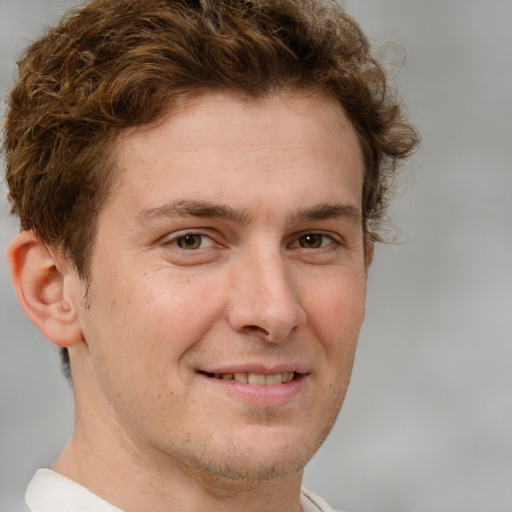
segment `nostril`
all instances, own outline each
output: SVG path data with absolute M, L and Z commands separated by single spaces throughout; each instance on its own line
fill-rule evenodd
M 255 325 L 248 325 L 243 328 L 244 331 L 248 334 L 259 335 L 268 336 L 269 332 L 265 329 L 259 326 Z

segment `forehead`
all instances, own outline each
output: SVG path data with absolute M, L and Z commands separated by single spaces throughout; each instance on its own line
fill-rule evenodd
M 335 185 L 337 179 L 341 180 L 339 189 L 362 191 L 363 161 L 358 137 L 343 109 L 335 99 L 327 95 L 298 92 L 291 94 L 278 94 L 257 100 L 223 92 L 216 92 L 189 99 L 173 110 L 158 123 L 152 126 L 127 131 L 121 135 L 117 149 L 120 171 L 113 195 L 125 194 L 135 207 L 141 202 L 153 203 L 164 202 L 166 195 L 219 196 L 250 196 L 255 187 L 282 188 L 287 180 L 299 186 L 302 181 L 304 193 L 313 191 L 315 180 L 319 182 L 328 178 L 330 185 Z
M 172 134 L 178 140 L 181 148 L 184 141 L 189 149 L 196 149 L 200 146 L 227 149 L 244 147 L 250 148 L 250 138 L 258 138 L 255 144 L 275 143 L 275 132 L 280 132 L 280 142 L 298 143 L 300 138 L 309 137 L 320 129 L 332 130 L 333 134 L 352 135 L 355 143 L 358 138 L 347 115 L 338 100 L 327 94 L 300 90 L 291 92 L 284 91 L 261 97 L 253 97 L 234 92 L 220 91 L 205 92 L 186 98 L 175 104 L 154 124 L 125 130 L 120 136 L 120 146 L 124 151 L 137 150 L 152 140 L 157 143 L 159 136 L 166 137 Z M 227 137 L 223 136 L 224 131 L 236 125 L 240 130 Z M 161 128 L 166 124 L 167 130 Z

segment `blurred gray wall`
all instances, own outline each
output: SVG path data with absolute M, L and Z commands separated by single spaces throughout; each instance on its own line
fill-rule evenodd
M 400 227 L 402 245 L 378 247 L 369 282 L 367 319 L 361 338 L 351 388 L 335 431 L 307 469 L 305 483 L 337 507 L 356 512 L 512 512 L 512 229 L 512 2 L 508 0 L 351 0 L 344 3 L 375 43 L 396 42 L 383 45 L 392 73 L 402 59 L 402 46 L 408 53 L 398 79 L 402 97 L 408 102 L 410 115 L 422 133 L 424 145 L 413 160 L 406 193 L 397 203 L 392 216 Z M 56 350 L 25 320 L 11 289 L 4 257 L 0 267 L 0 512 L 23 511 L 22 494 L 27 481 L 38 466 L 51 464 L 72 430 L 72 395 L 60 372 Z M 67 0 L 0 0 L 0 92 L 4 95 L 14 73 L 14 62 L 21 49 L 74 2 Z M 2 253 L 16 228 L 15 220 L 8 218 L 4 191 L 0 204 L 0 242 Z

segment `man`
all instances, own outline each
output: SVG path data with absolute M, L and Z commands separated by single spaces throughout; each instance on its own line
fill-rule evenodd
M 388 90 L 382 69 L 370 56 L 367 41 L 355 22 L 334 3 L 311 0 L 250 1 L 234 0 L 96 0 L 68 17 L 28 49 L 20 62 L 19 78 L 11 94 L 5 132 L 6 175 L 13 211 L 20 216 L 22 229 L 8 247 L 12 279 L 23 310 L 46 337 L 61 348 L 73 382 L 77 416 L 73 436 L 51 469 L 38 470 L 27 491 L 26 501 L 33 511 L 211 511 L 330 511 L 327 504 L 301 487 L 302 470 L 330 431 L 345 397 L 363 315 L 367 274 L 397 163 L 411 153 L 418 139 Z

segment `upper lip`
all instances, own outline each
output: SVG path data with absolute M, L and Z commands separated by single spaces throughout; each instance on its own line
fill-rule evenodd
M 199 368 L 198 371 L 215 374 L 253 373 L 256 374 L 269 375 L 296 372 L 294 373 L 304 374 L 308 373 L 308 369 L 305 364 L 293 362 L 286 362 L 288 363 L 272 364 L 274 365 L 259 363 L 224 364 L 221 366 L 210 366 L 203 368 Z

